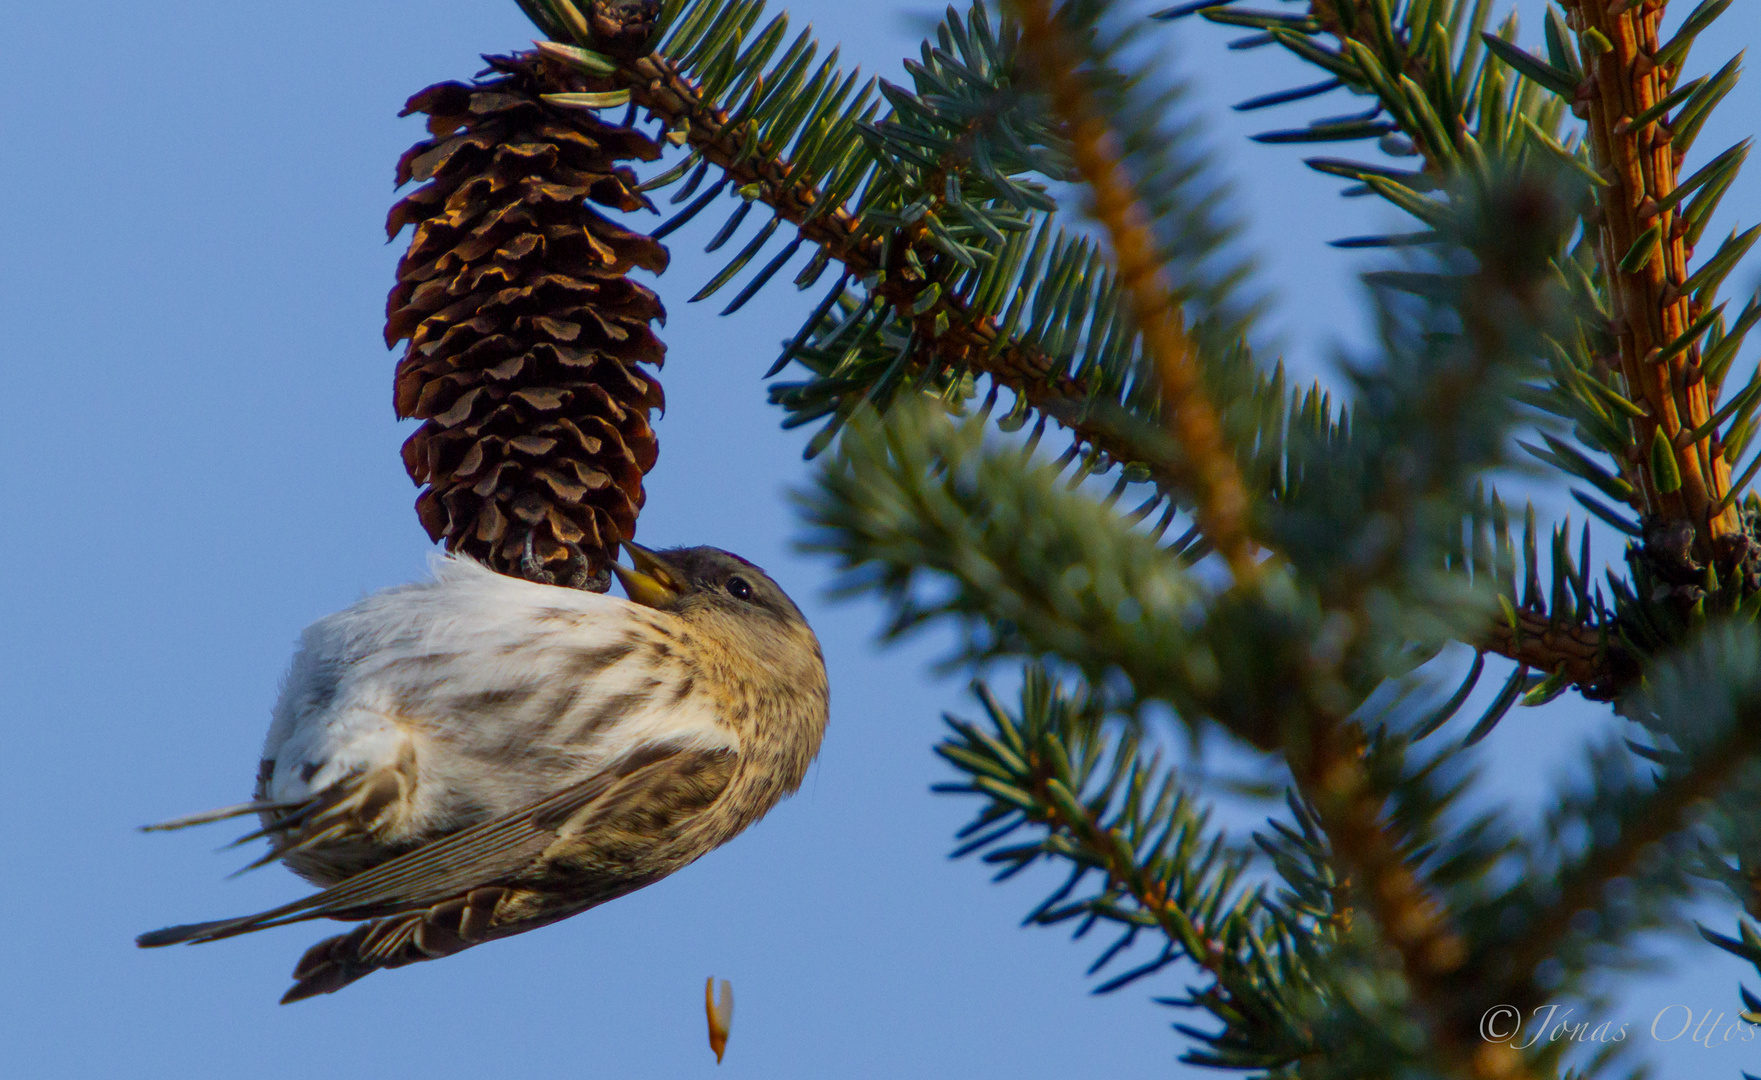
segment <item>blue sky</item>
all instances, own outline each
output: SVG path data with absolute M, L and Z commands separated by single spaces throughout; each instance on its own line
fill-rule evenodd
M 877 651 L 875 608 L 826 602 L 827 566 L 791 552 L 799 530 L 785 494 L 805 481 L 804 434 L 780 431 L 759 377 L 812 302 L 779 283 L 733 318 L 685 301 L 718 265 L 697 253 L 717 218 L 671 237 L 666 415 L 640 535 L 652 544 L 713 542 L 759 561 L 802 603 L 827 649 L 835 713 L 822 756 L 801 793 L 736 842 L 656 886 L 560 925 L 421 967 L 377 975 L 337 995 L 286 1008 L 275 1005 L 295 958 L 327 928 L 302 925 L 193 949 L 136 951 L 139 930 L 272 906 L 304 890 L 279 867 L 227 881 L 240 853 L 214 854 L 225 829 L 148 837 L 132 826 L 247 796 L 277 682 L 301 627 L 373 590 L 421 575 L 429 551 L 396 450 L 409 429 L 393 420 L 381 311 L 399 247 L 381 242 L 394 162 L 421 127 L 394 114 L 415 89 L 478 70 L 477 53 L 520 48 L 533 34 L 510 0 L 249 5 L 187 0 L 178 4 L 12 5 L 5 17 L 12 74 L 0 121 L 11 164 L 0 228 L 0 363 L 13 405 L 1 427 L 4 576 L 0 642 L 3 879 L 10 884 L 0 1030 L 9 1072 L 42 1077 L 302 1077 L 337 1071 L 388 1076 L 711 1075 L 700 994 L 704 977 L 731 978 L 740 1001 L 722 1075 L 762 1077 L 1168 1075 L 1183 1044 L 1150 994 L 1178 992 L 1179 975 L 1101 999 L 1086 994 L 1091 946 L 1016 925 L 1040 895 L 1032 878 L 992 887 L 979 866 L 944 858 L 968 807 L 927 789 L 948 774 L 931 752 L 944 710 L 973 713 L 961 679 L 934 676 L 937 637 Z M 1297 165 L 1301 150 L 1247 144 L 1246 132 L 1298 124 L 1319 110 L 1243 118 L 1222 110 L 1233 101 L 1315 79 L 1272 51 L 1226 53 L 1224 30 L 1182 23 L 1165 31 L 1217 119 L 1214 137 L 1257 212 L 1249 235 L 1280 298 L 1268 330 L 1305 371 L 1325 374 L 1334 343 L 1362 335 L 1356 256 L 1323 241 L 1398 224 L 1394 214 Z M 1576 741 L 1609 725 L 1604 711 L 1565 705 L 1513 715 L 1487 744 L 1491 796 L 1525 808 Z M 894 75 L 929 8 L 822 2 L 789 5 L 853 60 Z M 1739 967 L 1702 946 L 1673 975 L 1644 978 L 1611 1018 L 1643 1028 L 1661 1007 L 1731 1011 Z M 1761 1050 L 1658 1044 L 1669 1074 L 1732 1075 Z M 1738 88 L 1700 144 L 1709 153 L 1751 132 L 1761 101 L 1753 84 Z M 1713 64 L 1761 24 L 1761 0 L 1737 0 L 1695 64 Z M 1761 216 L 1761 169 L 1751 168 L 1724 213 L 1751 223 Z

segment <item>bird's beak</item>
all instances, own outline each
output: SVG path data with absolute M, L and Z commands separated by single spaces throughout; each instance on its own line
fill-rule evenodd
M 655 608 L 667 608 L 675 603 L 682 591 L 675 575 L 653 552 L 625 539 L 623 545 L 630 555 L 634 570 L 613 561 L 612 567 L 632 602 Z

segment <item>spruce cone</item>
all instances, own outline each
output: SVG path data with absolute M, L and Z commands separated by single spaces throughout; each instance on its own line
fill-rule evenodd
M 395 377 L 397 416 L 425 420 L 402 448 L 406 469 L 423 490 L 415 507 L 430 536 L 507 574 L 604 590 L 619 540 L 633 537 L 644 494 L 641 480 L 658 456 L 649 410 L 665 406 L 660 384 L 638 364 L 661 365 L 665 349 L 649 325 L 665 313 L 654 292 L 627 277 L 633 266 L 660 272 L 669 258 L 662 244 L 601 217 L 588 202 L 625 211 L 651 207 L 624 160 L 656 160 L 661 147 L 636 129 L 604 122 L 591 112 L 545 105 L 538 95 L 606 89 L 535 53 L 485 58 L 495 76 L 473 84 L 442 82 L 413 95 L 402 113 L 425 112 L 433 138 L 413 146 L 398 163 L 397 183 L 425 182 L 389 211 L 388 236 L 416 225 L 387 304 L 386 343 L 409 340 Z

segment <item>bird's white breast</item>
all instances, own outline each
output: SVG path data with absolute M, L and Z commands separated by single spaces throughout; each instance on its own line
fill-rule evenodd
M 340 781 L 413 758 L 417 783 L 402 812 L 407 839 L 423 839 L 521 808 L 589 776 L 641 745 L 661 742 L 685 747 L 738 749 L 738 737 L 719 722 L 709 695 L 689 688 L 677 650 L 665 647 L 680 632 L 674 617 L 606 595 L 532 583 L 495 573 L 465 559 L 437 557 L 432 581 L 384 590 L 307 628 L 283 686 L 263 752 L 267 770 L 262 795 L 279 802 L 299 802 Z

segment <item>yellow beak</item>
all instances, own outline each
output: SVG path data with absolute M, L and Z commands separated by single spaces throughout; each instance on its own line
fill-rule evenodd
M 632 602 L 655 608 L 671 607 L 681 594 L 682 588 L 672 571 L 649 550 L 625 539 L 622 544 L 630 554 L 634 570 L 615 562 L 611 566 Z

